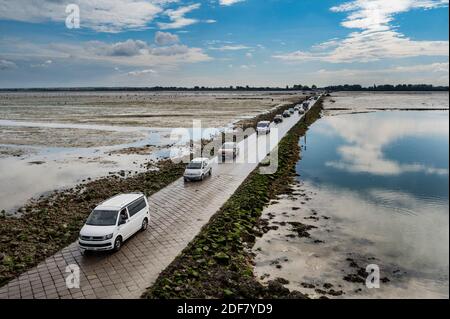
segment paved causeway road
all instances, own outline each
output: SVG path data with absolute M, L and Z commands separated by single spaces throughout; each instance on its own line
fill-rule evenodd
M 235 164 L 213 164 L 213 175 L 198 183 L 184 183 L 182 178 L 176 181 L 149 198 L 151 219 L 148 231 L 139 233 L 127 241 L 119 252 L 114 254 L 108 253 L 91 254 L 83 256 L 75 242 L 12 281 L 7 285 L 0 288 L 0 299 L 7 298 L 137 298 L 154 282 L 161 271 L 165 269 L 196 235 L 200 230 L 221 207 L 269 151 L 263 146 L 270 144 L 270 150 L 274 148 L 278 142 L 301 117 L 297 113 L 276 126 L 279 134 L 273 134 L 276 130 L 272 129 L 272 137 L 251 135 L 246 141 L 241 142 L 241 151 L 245 147 L 246 151 L 240 154 Z M 72 264 L 78 265 L 80 269 L 80 288 L 67 289 L 66 282 L 67 273 L 66 267 Z M 258 153 L 258 157 L 246 164 L 244 159 L 253 156 Z M 268 143 L 269 139 L 276 141 L 276 143 Z

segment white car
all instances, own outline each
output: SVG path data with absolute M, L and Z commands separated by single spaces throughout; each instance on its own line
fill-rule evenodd
M 222 158 L 222 160 L 225 160 L 227 158 L 236 158 L 239 154 L 239 147 L 237 143 L 233 142 L 227 142 L 223 144 L 223 146 L 219 149 L 218 153 L 220 158 Z
M 148 227 L 150 218 L 149 205 L 146 196 L 141 193 L 132 193 L 130 194 L 119 194 L 103 202 L 92 211 L 80 232 L 79 237 L 79 247 L 84 251 L 96 251 L 113 250 L 118 251 L 126 240 L 140 230 L 145 231 Z
M 211 161 L 207 158 L 196 158 L 191 161 L 188 165 L 184 173 L 184 179 L 186 182 L 194 180 L 203 180 L 207 175 L 211 176 L 212 174 L 212 165 Z
M 258 135 L 261 134 L 266 134 L 270 133 L 270 121 L 262 121 L 258 123 L 257 126 L 256 130 Z

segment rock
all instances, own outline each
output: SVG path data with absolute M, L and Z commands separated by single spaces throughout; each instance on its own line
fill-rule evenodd
M 289 284 L 289 281 L 286 279 L 279 277 L 274 280 L 276 281 L 283 285 Z
M 310 234 L 308 232 L 309 230 L 317 228 L 317 227 L 310 225 L 303 224 L 299 222 L 290 222 L 288 223 L 292 226 L 292 230 L 297 233 L 298 237 L 302 237 L 309 238 L 310 236 Z
M 275 280 L 273 280 L 268 282 L 268 289 L 270 294 L 273 295 L 280 296 L 284 296 L 289 295 L 290 292 L 289 289 L 285 288 L 281 283 Z
M 311 289 L 315 288 L 315 285 L 308 283 L 302 282 L 301 285 L 303 288 Z
M 287 298 L 292 299 L 307 299 L 308 297 L 309 296 L 298 291 L 295 290 L 291 292 L 290 293 L 287 297 Z
M 327 292 L 327 293 L 332 296 L 339 296 L 343 294 L 344 294 L 342 290 L 336 291 L 332 289 Z
M 317 288 L 316 287 L 315 292 L 322 295 L 326 295 L 328 293 L 326 291 L 319 288 Z
M 365 281 L 365 279 L 356 274 L 349 274 L 345 276 L 344 275 L 343 279 L 349 282 L 358 283 L 364 283 Z

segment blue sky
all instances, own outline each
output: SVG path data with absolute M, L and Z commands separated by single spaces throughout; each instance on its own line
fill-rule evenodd
M 0 87 L 109 86 L 227 86 L 231 85 L 282 86 L 297 84 L 320 85 L 355 83 L 366 85 L 389 83 L 429 83 L 437 85 L 448 85 L 448 0 L 352 0 L 348 1 L 324 0 L 221 0 L 188 1 L 177 0 L 0 0 Z M 76 4 L 79 9 L 80 28 L 68 28 L 66 22 L 68 4 Z

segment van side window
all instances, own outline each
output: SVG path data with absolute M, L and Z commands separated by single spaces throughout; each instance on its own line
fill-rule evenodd
M 146 207 L 146 203 L 144 198 L 142 198 L 137 201 L 133 203 L 128 206 L 128 210 L 130 215 L 130 217 L 135 215 L 136 214 L 144 208 Z
M 123 221 L 128 219 L 128 215 L 127 214 L 126 209 L 122 209 L 120 212 L 120 220 Z

